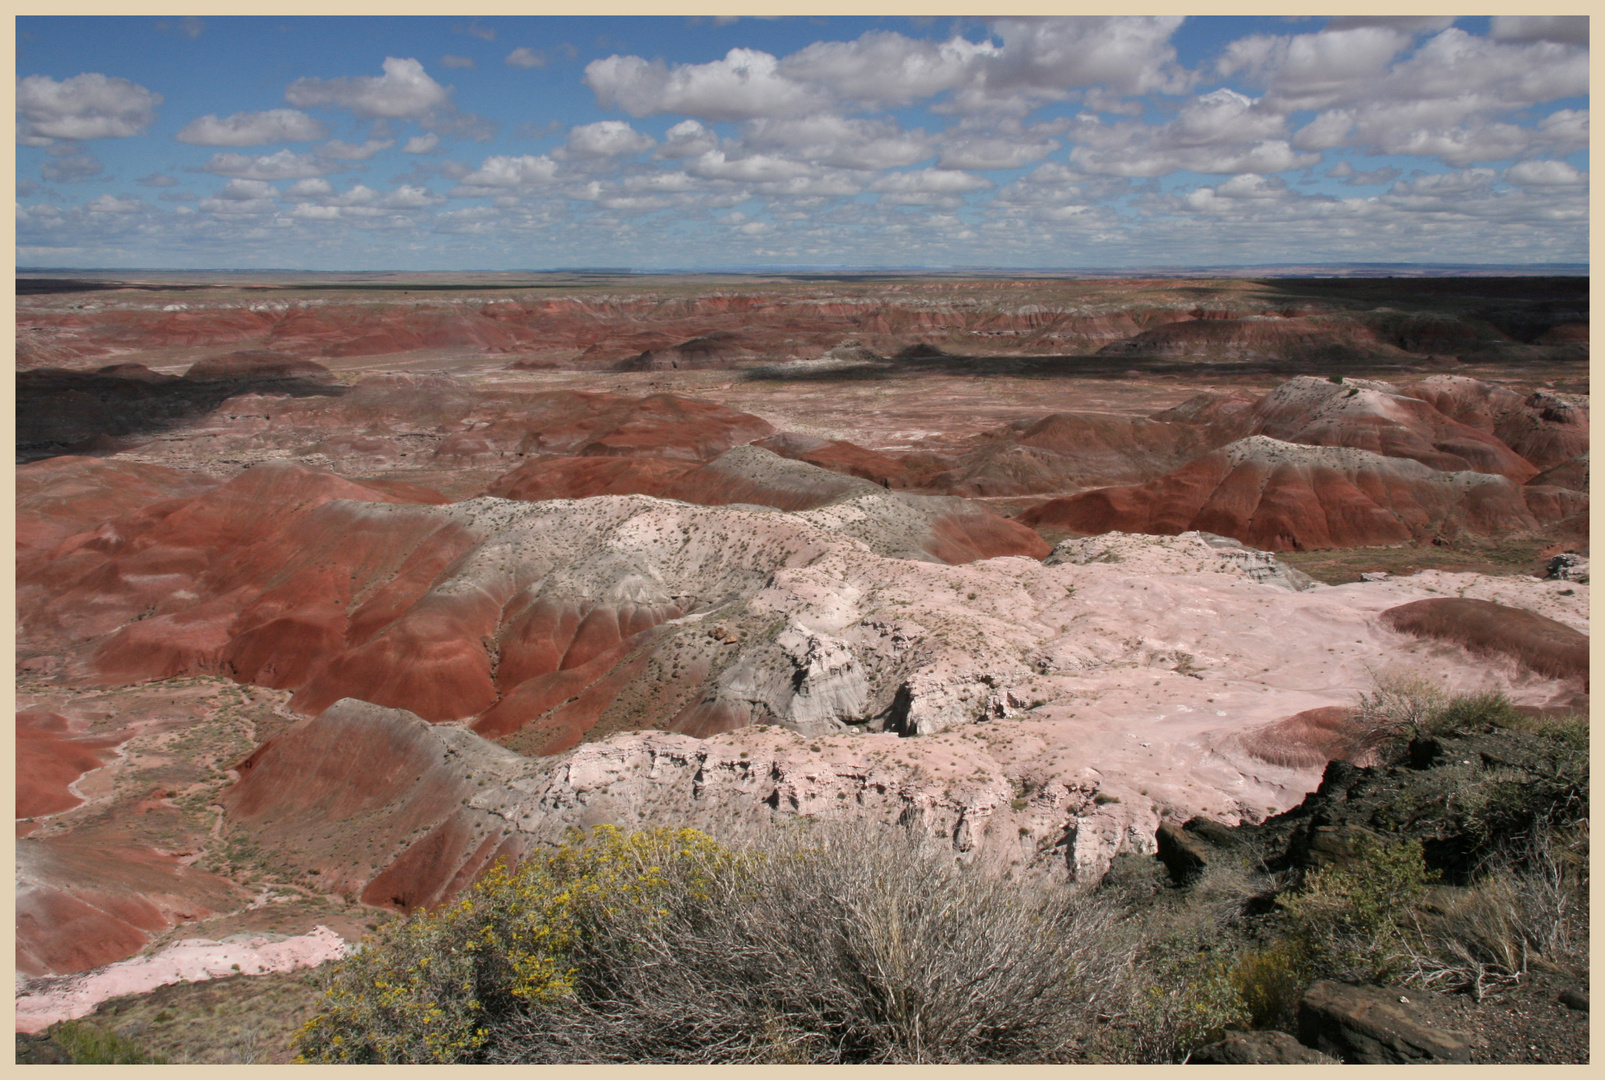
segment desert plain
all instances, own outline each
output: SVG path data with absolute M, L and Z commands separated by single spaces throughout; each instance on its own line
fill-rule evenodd
M 19 1030 L 38 1031 L 123 993 L 303 967 L 338 955 L 387 919 L 446 903 L 486 871 L 595 824 L 689 826 L 735 840 L 804 816 L 910 826 L 999 871 L 1093 885 L 1121 857 L 1154 855 L 1163 825 L 1258 823 L 1301 804 L 1332 761 L 1376 763 L 1354 704 L 1387 680 L 1423 679 L 1453 694 L 1500 693 L 1533 718 L 1588 709 L 1588 298 L 1586 277 L 1071 278 L 943 275 L 152 274 L 17 279 L 17 950 Z

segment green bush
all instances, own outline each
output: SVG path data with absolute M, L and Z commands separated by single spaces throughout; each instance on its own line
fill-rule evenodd
M 168 1064 L 165 1058 L 148 1054 L 133 1043 L 113 1033 L 81 1021 L 67 1021 L 53 1025 L 47 1033 L 66 1053 L 74 1064 Z
M 1262 948 L 1249 951 L 1240 956 L 1231 972 L 1231 981 L 1254 1029 L 1285 1025 L 1293 1020 L 1297 1002 L 1313 978 L 1313 967 L 1308 949 L 1300 938 L 1284 937 Z
M 1446 734 L 1457 731 L 1478 731 L 1493 727 L 1522 729 L 1527 718 L 1518 712 L 1507 696 L 1497 691 L 1477 694 L 1455 696 L 1431 716 L 1428 727 L 1432 734 Z
M 1310 961 L 1312 971 L 1319 976 L 1353 977 L 1368 982 L 1384 982 L 1399 975 L 1404 963 L 1403 937 L 1412 917 L 1437 875 L 1427 870 L 1418 839 L 1389 845 L 1369 840 L 1362 841 L 1356 858 L 1342 865 L 1322 867 L 1308 875 L 1299 891 L 1279 897 L 1277 903 L 1287 917 L 1291 936 Z
M 576 974 L 572 955 L 585 939 L 628 910 L 657 916 L 666 893 L 696 894 L 740 859 L 695 830 L 655 829 L 631 834 L 600 826 L 588 836 L 574 835 L 570 842 L 511 871 L 499 864 L 458 901 L 436 912 L 393 923 L 339 968 L 325 997 L 325 1010 L 298 1033 L 295 1046 L 304 1061 L 367 1063 L 418 1063 L 472 1060 L 491 1036 L 493 1028 L 520 1009 L 553 1004 L 572 996 Z

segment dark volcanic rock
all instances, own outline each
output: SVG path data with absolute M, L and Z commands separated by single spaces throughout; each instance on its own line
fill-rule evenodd
M 1425 1062 L 1470 1063 L 1472 1046 L 1463 1034 L 1450 1030 L 1416 999 L 1425 992 L 1348 985 L 1323 980 L 1311 986 L 1300 1001 L 1297 1020 L 1300 1041 L 1347 1063 L 1376 1064 L 1399 1064 Z

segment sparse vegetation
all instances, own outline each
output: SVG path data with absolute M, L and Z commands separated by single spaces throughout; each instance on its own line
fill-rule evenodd
M 659 1061 L 838 1062 L 1055 1060 L 1071 1054 L 1089 1002 L 1107 991 L 1120 967 L 1105 954 L 1115 941 L 1112 906 L 1062 888 L 1023 888 L 961 865 L 910 836 L 890 840 L 859 830 L 814 826 L 776 837 L 761 850 L 735 852 L 690 831 L 625 834 L 602 828 L 510 873 L 499 872 L 453 907 L 403 923 L 345 964 L 330 990 L 325 1012 L 305 1028 L 298 1042 L 307 1059 L 337 1061 Z
M 72 1064 L 168 1064 L 167 1059 L 147 1053 L 134 1043 L 116 1034 L 79 1021 L 67 1021 L 53 1026 L 48 1031 L 49 1036 L 68 1056 Z

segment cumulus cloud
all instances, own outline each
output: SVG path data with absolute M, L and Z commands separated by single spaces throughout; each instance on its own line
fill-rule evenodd
M 32 75 L 16 81 L 17 141 L 34 146 L 48 145 L 54 139 L 81 140 L 135 136 L 143 132 L 156 118 L 155 108 L 163 101 L 162 96 L 126 79 L 87 72 L 59 82 L 45 75 Z
M 918 170 L 883 174 L 869 186 L 869 190 L 882 194 L 882 201 L 891 204 L 955 206 L 961 202 L 963 194 L 995 187 L 991 181 L 960 170 L 930 168 Z
M 255 180 L 231 179 L 220 192 L 220 197 L 234 201 L 248 201 L 257 199 L 277 197 L 277 189 L 271 184 L 265 181 Z
M 85 209 L 92 213 L 99 214 L 130 214 L 146 209 L 146 205 L 138 200 L 132 200 L 120 199 L 109 194 L 102 194 L 87 204 Z
M 1526 187 L 1572 187 L 1588 184 L 1588 175 L 1563 161 L 1553 160 L 1532 160 L 1517 163 L 1504 171 L 1504 179 L 1511 183 Z
M 793 119 L 758 119 L 743 125 L 741 144 L 759 153 L 774 153 L 806 162 L 841 168 L 869 170 L 906 166 L 929 158 L 933 151 L 933 140 L 922 131 L 906 131 L 893 122 L 885 120 L 849 119 L 827 113 Z
M 1069 159 L 1084 171 L 1130 177 L 1156 177 L 1180 170 L 1214 174 L 1271 173 L 1317 164 L 1320 155 L 1299 153 L 1284 139 L 1275 137 L 1285 133 L 1285 117 L 1261 107 L 1258 101 L 1224 87 L 1186 102 L 1173 120 L 1156 126 L 1128 120 L 1106 125 L 1096 117 L 1083 116 L 1071 133 L 1075 143 Z
M 1362 96 L 1387 72 L 1392 61 L 1412 43 L 1413 35 L 1392 26 L 1366 25 L 1292 37 L 1253 36 L 1231 43 L 1216 66 L 1222 77 L 1245 72 L 1263 79 L 1271 106 L 1281 111 L 1317 110 Z
M 584 80 L 603 106 L 617 107 L 636 117 L 665 113 L 678 113 L 715 121 L 743 120 L 759 117 L 794 116 L 823 110 L 830 101 L 825 93 L 780 75 L 776 56 L 757 50 L 733 47 L 722 60 L 701 64 L 679 64 L 671 68 L 661 60 L 647 61 L 640 57 L 615 55 L 590 62 L 585 69 Z
M 521 46 L 509 53 L 504 62 L 508 66 L 526 69 L 544 68 L 548 62 L 545 53 Z
M 432 132 L 424 135 L 414 136 L 409 139 L 402 149 L 404 153 L 413 154 L 428 154 L 439 146 L 440 140 L 438 135 Z
M 718 146 L 718 138 L 712 131 L 697 121 L 688 119 L 674 125 L 667 131 L 664 142 L 658 147 L 655 156 L 661 159 L 678 159 L 700 155 Z
M 345 161 L 365 161 L 371 159 L 374 155 L 395 145 L 395 140 L 383 140 L 367 139 L 363 144 L 357 145 L 338 140 L 334 140 L 317 148 L 316 153 L 321 157 Z
M 818 42 L 782 59 L 758 50 L 737 48 L 715 62 L 673 65 L 618 54 L 587 64 L 584 79 L 602 105 L 618 107 L 636 117 L 675 112 L 713 121 L 797 117 L 828 112 L 846 102 L 865 108 L 904 105 L 951 92 L 947 111 L 1021 112 L 1044 100 L 1065 100 L 1073 90 L 1097 87 L 1123 94 L 1184 91 L 1189 77 L 1174 64 L 1176 53 L 1168 41 L 1182 20 L 1178 17 L 1088 17 L 1067 19 L 1010 19 L 994 21 L 989 37 L 975 42 L 959 35 L 938 43 L 875 30 L 849 42 Z
M 1262 108 L 1279 114 L 1318 109 L 1321 114 L 1296 132 L 1291 145 L 1300 150 L 1322 150 L 1345 146 L 1364 147 L 1375 153 L 1423 154 L 1457 167 L 1502 159 L 1539 149 L 1555 151 L 1542 132 L 1505 119 L 1518 110 L 1589 93 L 1587 48 L 1553 39 L 1566 37 L 1565 31 L 1532 29 L 1528 37 L 1484 38 L 1451 26 L 1431 36 L 1410 53 L 1413 36 L 1391 23 L 1289 37 L 1253 36 L 1228 45 L 1216 68 L 1221 74 L 1244 74 L 1266 87 Z
M 175 137 L 179 141 L 194 145 L 244 147 L 286 142 L 307 141 L 325 138 L 328 133 L 324 125 L 306 114 L 293 109 L 276 109 L 262 112 L 233 114 L 223 120 L 211 113 L 196 119 L 179 131 Z
M 548 184 L 556 178 L 557 162 L 544 155 L 529 155 L 511 156 L 499 155 L 486 158 L 478 169 L 465 173 L 460 177 L 458 186 L 451 194 L 461 197 L 501 193 L 509 189 L 530 187 Z
M 608 120 L 571 128 L 565 146 L 554 152 L 553 157 L 561 160 L 606 158 L 641 153 L 657 144 L 651 137 L 635 130 L 627 122 Z
M 959 136 L 943 140 L 937 165 L 945 168 L 989 170 L 994 169 L 1012 169 L 1039 162 L 1061 147 L 1061 143 L 1053 138 L 1032 142 L 1016 138 L 975 136 Z
M 451 92 L 431 78 L 417 59 L 388 57 L 382 63 L 383 75 L 332 79 L 300 78 L 290 85 L 285 94 L 288 103 L 302 108 L 323 107 L 347 109 L 359 117 L 371 119 L 419 119 L 450 107 Z
M 217 153 L 200 169 L 205 172 L 234 178 L 275 181 L 320 176 L 336 170 L 341 166 L 328 160 L 311 155 L 297 154 L 287 149 L 270 155 L 256 156 L 234 153 Z

